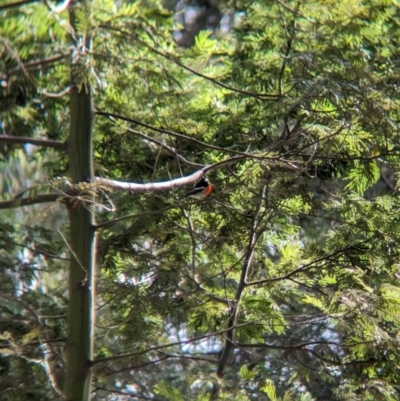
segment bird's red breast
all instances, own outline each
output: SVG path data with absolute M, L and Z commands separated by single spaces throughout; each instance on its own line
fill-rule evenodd
M 208 196 L 212 191 L 213 189 L 213 187 L 210 183 L 204 190 L 204 197 Z

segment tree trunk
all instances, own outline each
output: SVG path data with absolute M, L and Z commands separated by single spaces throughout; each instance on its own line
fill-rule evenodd
M 94 326 L 95 270 L 95 260 L 96 238 L 94 228 L 94 214 L 91 208 L 93 197 L 81 193 L 75 188 L 71 193 L 71 198 L 67 206 L 69 214 L 70 232 L 69 246 L 71 254 L 71 258 L 69 270 L 69 295 L 67 345 L 67 362 L 64 392 L 67 400 L 76 401 L 86 401 L 90 399 L 91 385 L 91 362 L 93 358 Z M 92 135 L 93 113 L 91 88 L 87 81 L 83 83 L 81 79 L 83 65 L 77 65 L 72 62 L 71 69 L 70 114 L 70 128 L 68 144 L 70 176 L 74 185 L 85 182 L 92 182 L 93 178 L 92 159 Z M 74 26 L 73 22 L 74 18 L 72 9 L 71 14 L 71 25 Z M 85 47 L 89 47 L 88 41 Z

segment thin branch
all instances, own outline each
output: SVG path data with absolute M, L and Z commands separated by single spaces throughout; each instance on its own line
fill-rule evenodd
M 321 361 L 328 364 L 336 366 L 343 366 L 375 362 L 375 359 L 369 360 L 358 360 L 346 362 L 342 362 L 341 360 L 334 360 L 326 358 L 312 349 L 306 348 L 308 346 L 318 344 L 329 345 L 333 345 L 341 347 L 347 347 L 347 345 L 340 344 L 335 342 L 321 342 L 316 341 L 316 342 L 305 343 L 291 346 L 261 344 L 233 343 L 239 348 L 247 349 L 251 348 L 260 349 L 268 349 L 288 351 L 301 351 L 306 352 L 314 356 Z
M 177 65 L 193 74 L 210 82 L 218 86 L 228 90 L 234 92 L 244 95 L 256 98 L 263 101 L 278 101 L 283 97 L 279 95 L 275 95 L 252 92 L 236 88 L 229 85 L 225 84 L 217 79 L 210 77 L 199 72 L 189 67 L 178 60 L 176 56 L 157 49 L 145 42 L 141 40 L 136 36 L 133 36 L 133 39 L 151 51 L 157 54 L 167 60 L 172 62 Z M 100 27 L 114 30 L 119 32 L 122 34 L 127 35 L 132 37 L 131 33 L 127 32 L 122 29 L 114 27 L 108 24 L 101 24 Z M 154 40 L 152 33 L 147 30 L 146 31 L 149 37 L 156 46 L 159 46 Z
M 167 356 L 166 354 L 165 356 L 156 360 L 143 363 L 139 365 L 134 366 L 130 366 L 113 371 L 104 375 L 105 377 L 120 373 L 126 371 L 131 371 L 136 370 L 152 365 L 154 365 L 165 360 L 169 358 L 168 354 Z
M 135 119 L 126 117 L 121 115 L 109 112 L 102 111 L 97 109 L 94 114 L 109 117 L 111 117 L 135 124 L 152 130 L 160 133 L 169 135 L 183 139 L 187 140 L 200 145 L 207 148 L 216 150 L 231 154 L 252 157 L 256 156 L 245 152 L 236 151 L 221 147 L 208 144 L 208 143 L 200 141 L 196 139 L 180 133 L 166 129 L 157 127 L 151 125 Z
M 46 330 L 42 320 L 36 311 L 32 308 L 25 302 L 21 301 L 25 308 L 33 314 L 39 325 L 40 329 L 39 336 L 39 340 L 43 349 L 43 360 L 41 364 L 44 368 L 49 379 L 52 387 L 54 391 L 64 399 L 67 399 L 64 393 L 58 377 L 55 373 L 55 370 L 51 362 L 52 357 L 55 357 L 62 366 L 65 362 L 61 355 L 54 349 L 53 343 L 48 341 Z M 42 338 L 46 338 L 43 342 Z
M 104 391 L 108 392 L 122 395 L 126 395 L 130 397 L 131 398 L 136 398 L 146 400 L 154 400 L 154 398 L 147 397 L 143 396 L 141 396 L 128 392 L 121 391 L 119 390 L 103 388 L 104 387 L 98 387 L 98 386 L 94 389 L 93 389 L 92 393 L 96 392 L 98 390 Z
M 68 241 L 61 231 L 62 230 L 58 230 L 59 234 L 60 234 L 69 250 L 81 268 L 85 273 L 86 275 L 85 281 L 87 280 L 88 272 L 84 265 L 79 258 L 77 254 L 72 248 Z
M 68 339 L 66 338 L 61 338 L 59 339 L 47 340 L 35 341 L 24 343 L 24 345 L 31 345 L 36 346 L 40 345 L 44 343 L 53 343 L 64 342 Z M 52 316 L 47 316 L 49 317 L 43 316 L 39 316 L 40 319 L 43 319 L 52 318 Z M 67 315 L 63 316 L 66 317 L 66 316 Z
M 391 190 L 395 190 L 395 185 L 391 182 L 389 180 L 383 173 L 382 171 L 381 174 L 381 178 Z
M 196 276 L 196 252 L 197 244 L 196 240 L 194 236 L 195 232 L 194 228 L 193 223 L 190 217 L 190 214 L 186 212 L 184 208 L 182 208 L 182 213 L 187 222 L 188 226 L 188 230 L 187 231 L 190 237 L 191 241 L 191 270 L 194 276 L 193 278 L 196 283 L 200 286 L 200 283 L 197 283 Z
M 67 258 L 59 257 L 59 256 L 49 253 L 48 252 L 32 248 L 23 244 L 20 244 L 10 240 L 6 238 L 0 238 L 0 242 L 2 240 L 10 244 L 21 247 L 27 249 L 33 253 L 35 254 L 39 254 L 47 257 L 50 258 L 66 261 L 68 261 L 71 259 Z
M 2 142 L 7 143 L 28 144 L 47 147 L 57 149 L 66 150 L 67 146 L 66 142 L 54 140 L 44 139 L 37 139 L 28 137 L 24 137 L 2 134 L 0 136 L 0 143 Z
M 127 131 L 146 139 L 148 141 L 154 143 L 164 149 L 176 156 L 182 163 L 191 167 L 200 168 L 204 167 L 204 165 L 198 163 L 192 162 L 188 160 L 178 153 L 177 153 L 176 149 L 171 147 L 156 139 L 148 136 L 140 131 L 135 130 L 130 128 L 126 128 Z
M 245 349 L 257 348 L 283 350 L 294 350 L 303 349 L 308 346 L 313 345 L 333 345 L 342 347 L 346 347 L 344 345 L 336 342 L 322 341 L 313 341 L 309 342 L 295 345 L 273 345 L 262 343 L 263 344 L 257 343 L 259 344 L 244 343 L 236 342 L 234 343 L 237 347 Z
M 235 297 L 231 304 L 230 316 L 227 325 L 228 329 L 225 338 L 226 338 L 224 347 L 217 368 L 217 376 L 221 378 L 230 359 L 234 348 L 235 347 L 233 341 L 234 329 L 237 324 L 241 297 L 243 292 L 246 287 L 246 279 L 252 265 L 256 244 L 260 234 L 258 227 L 262 206 L 265 200 L 267 189 L 267 185 L 264 185 L 260 193 L 260 199 L 256 210 L 254 214 L 252 225 L 249 236 L 245 259 L 241 270 L 241 274 L 236 292 Z
M 188 176 L 162 182 L 140 184 L 136 183 L 124 182 L 102 178 L 95 177 L 95 181 L 100 184 L 104 185 L 110 188 L 125 191 L 129 191 L 133 193 L 142 193 L 150 191 L 155 192 L 165 191 L 170 190 L 177 188 L 186 186 L 192 184 L 199 179 L 206 173 L 206 169 L 204 168 Z
M 291 278 L 294 275 L 301 272 L 305 272 L 313 268 L 315 268 L 315 264 L 328 261 L 332 258 L 340 255 L 350 249 L 368 242 L 370 238 L 367 239 L 347 247 L 334 252 L 326 256 L 317 259 L 290 272 L 282 276 L 266 279 L 259 280 L 245 283 L 248 286 L 256 285 L 260 284 L 279 281 Z
M 209 300 L 214 301 L 218 303 L 220 303 L 227 307 L 228 305 L 229 307 L 229 302 L 224 298 L 215 295 L 211 293 L 204 289 L 201 285 L 201 283 L 198 283 L 195 279 L 191 279 L 196 283 L 197 289 L 189 292 L 183 293 L 180 296 L 180 298 L 184 298 L 197 293 L 200 293 L 207 297 Z
M 284 8 L 293 13 L 293 14 L 305 19 L 310 22 L 314 22 L 308 17 L 307 17 L 299 12 L 298 9 L 300 7 L 296 7 L 297 9 L 298 10 L 294 10 L 282 2 L 283 1 L 277 0 L 273 0 L 275 1 L 279 4 Z
M 166 211 L 177 208 L 181 208 L 183 206 L 181 205 L 173 205 L 161 209 L 140 213 L 124 216 L 117 218 L 98 224 L 92 228 L 96 230 L 108 227 L 113 225 L 118 222 L 133 218 L 140 218 L 144 216 L 160 214 L 165 212 Z
M 63 59 L 69 56 L 69 54 L 65 53 L 66 54 L 61 54 L 47 58 L 48 59 L 42 59 L 29 62 L 23 63 L 17 67 L 9 71 L 6 75 L 6 77 L 9 77 L 13 75 L 22 71 L 26 73 L 28 71 L 33 71 L 39 68 L 42 68 L 50 64 L 54 63 Z
M 175 57 L 172 55 L 166 54 L 160 51 L 140 40 L 137 37 L 136 40 L 149 49 L 168 60 L 171 61 L 182 68 L 199 77 L 211 82 L 216 85 L 233 92 L 252 97 L 265 101 L 279 101 L 284 96 L 280 95 L 275 95 L 267 94 L 252 92 L 236 88 L 226 84 L 216 79 L 203 74 L 189 67 L 181 62 Z
M 208 335 L 203 335 L 192 339 L 179 341 L 152 347 L 140 351 L 129 353 L 123 354 L 102 358 L 97 359 L 92 361 L 92 365 L 110 361 L 133 357 L 142 355 L 152 351 L 159 351 L 159 350 L 175 346 L 191 344 L 195 342 L 203 340 L 209 338 L 213 336 L 212 334 L 206 334 Z
M 392 153 L 388 152 L 390 153 L 383 153 L 371 156 L 362 156 L 346 157 L 331 155 L 333 156 L 327 155 L 315 155 L 313 158 L 316 160 L 330 160 L 349 161 L 360 160 L 365 161 L 376 160 L 383 161 L 378 159 L 387 156 L 400 156 L 400 153 Z M 306 157 L 311 155 L 304 153 L 298 153 L 297 156 Z
M 194 356 L 188 355 L 184 355 L 168 354 L 164 352 L 160 351 L 159 352 L 163 354 L 169 358 L 176 358 L 183 359 L 194 360 L 216 364 L 218 361 L 214 359 L 211 359 L 203 357 Z
M 286 68 L 288 57 L 292 48 L 292 44 L 295 36 L 295 19 L 293 19 L 290 23 L 291 26 L 287 29 L 287 33 L 291 32 L 290 33 L 290 35 L 287 39 L 287 44 L 285 52 L 282 63 L 281 69 L 278 75 L 278 91 L 281 96 L 282 96 L 282 82 L 284 73 Z M 297 2 L 296 9 L 298 9 L 301 2 Z
M 320 289 L 306 284 L 296 280 L 292 278 L 288 278 L 288 280 L 293 282 L 299 285 L 309 289 L 309 290 L 317 292 L 321 294 L 326 295 L 326 293 Z
M 186 340 L 179 341 L 161 345 L 148 348 L 140 351 L 129 353 L 117 355 L 96 359 L 90 363 L 91 365 L 95 365 L 100 363 L 127 358 L 135 357 L 154 351 L 159 351 L 163 349 L 175 346 L 180 346 L 185 345 L 192 344 L 196 342 L 204 340 L 221 335 L 225 333 L 232 328 L 228 328 L 212 333 L 203 335 Z M 235 328 L 247 327 L 250 323 L 243 323 L 236 326 Z M 308 318 L 307 323 L 311 322 Z M 251 324 L 255 324 L 253 321 Z M 326 316 L 323 317 L 326 319 Z
M 67 87 L 61 91 L 56 93 L 52 92 L 48 92 L 47 90 L 41 90 L 41 93 L 46 96 L 52 98 L 60 98 L 68 94 L 69 94 L 71 87 L 69 86 Z
M 299 141 L 304 135 L 300 133 L 294 135 L 287 138 L 282 139 L 277 142 L 273 143 L 267 147 L 262 152 L 252 153 L 237 151 L 209 144 L 180 133 L 148 124 L 138 120 L 114 113 L 97 110 L 96 109 L 95 114 L 109 117 L 111 120 L 118 119 L 138 125 L 160 133 L 187 140 L 200 145 L 204 147 L 235 155 L 238 157 L 242 156 L 241 161 L 244 157 L 262 160 L 273 160 L 277 161 L 280 160 L 286 162 L 282 159 L 277 157 L 268 157 L 268 154 L 281 148 Z
M 3 209 L 7 209 L 25 206 L 29 206 L 29 205 L 45 203 L 54 202 L 60 197 L 60 193 L 51 193 L 47 194 L 41 194 L 31 198 L 16 198 L 12 200 L 0 202 L 0 210 Z

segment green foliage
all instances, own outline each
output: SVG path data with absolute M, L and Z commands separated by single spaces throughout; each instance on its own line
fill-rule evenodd
M 264 385 L 261 389 L 261 391 L 266 393 L 268 397 L 271 401 L 277 401 L 278 399 L 276 396 L 276 389 L 272 381 L 270 380 L 266 380 Z
M 97 176 L 135 183 L 159 182 L 188 175 L 208 164 L 215 164 L 207 174 L 216 189 L 204 202 L 179 201 L 184 189 L 163 192 L 127 193 L 85 181 L 71 187 L 67 176 L 68 160 L 64 152 L 1 141 L 0 192 L 3 200 L 35 199 L 37 195 L 55 191 L 70 200 L 69 206 L 90 208 L 100 225 L 97 257 L 99 266 L 97 287 L 96 362 L 93 366 L 93 399 L 144 398 L 163 400 L 204 400 L 213 396 L 221 400 L 398 400 L 399 367 L 398 336 L 400 329 L 399 213 L 398 186 L 399 150 L 398 6 L 392 1 L 274 1 L 254 2 L 239 0 L 227 4 L 226 17 L 233 19 L 230 28 L 213 33 L 204 26 L 191 47 L 182 50 L 173 39 L 180 26 L 159 1 L 145 1 L 129 4 L 95 0 L 91 5 L 76 4 L 76 32 L 69 27 L 67 12 L 50 12 L 45 3 L 28 3 L 18 7 L 0 8 L 0 103 L 0 134 L 64 141 L 68 137 L 70 61 L 79 76 L 76 85 L 93 88 L 95 110 L 112 114 L 96 116 L 94 130 L 94 164 Z M 68 230 L 60 201 L 54 206 L 37 205 L 2 212 L 0 219 L 1 285 L 5 292 L 0 297 L 0 389 L 6 401 L 28 399 L 34 389 L 42 400 L 58 397 L 49 369 L 64 371 L 63 345 L 66 337 Z M 233 344 L 233 350 L 223 368 L 222 378 L 214 376 L 224 350 Z M 86 51 L 83 36 L 91 35 L 92 51 Z M 217 164 L 237 156 L 233 163 Z
M 177 388 L 173 388 L 169 386 L 164 382 L 166 381 L 162 381 L 162 382 L 155 386 L 155 393 L 164 396 L 167 400 L 172 401 L 183 401 L 182 395 L 181 395 L 179 390 Z

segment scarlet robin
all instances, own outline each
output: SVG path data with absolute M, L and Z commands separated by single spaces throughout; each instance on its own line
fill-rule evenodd
M 203 199 L 209 195 L 212 192 L 213 188 L 209 181 L 206 177 L 203 177 L 196 185 L 195 187 L 184 196 L 180 199 L 183 199 L 187 197 L 192 197 L 198 199 Z

